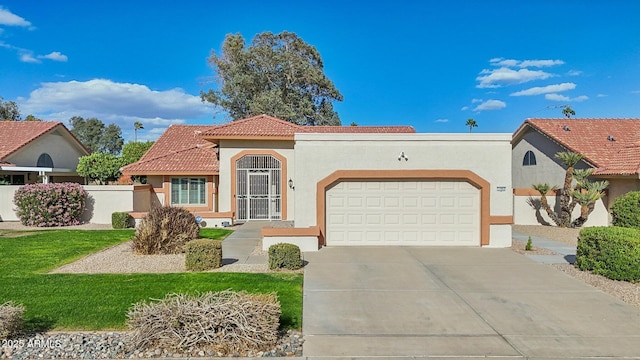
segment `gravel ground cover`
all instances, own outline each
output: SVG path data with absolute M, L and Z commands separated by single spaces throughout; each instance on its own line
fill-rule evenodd
M 602 276 L 594 274 L 588 271 L 583 271 L 570 264 L 554 264 L 553 267 L 567 274 L 601 290 L 623 301 L 636 307 L 640 308 L 640 283 L 631 283 L 622 281 L 612 280 Z M 550 239 L 567 243 L 572 245 L 576 245 L 578 236 L 580 229 L 570 229 L 545 226 L 514 225 L 512 230 L 527 234 L 543 237 Z M 512 250 L 519 253 L 524 254 L 524 242 L 514 240 Z M 525 252 L 531 254 L 537 254 L 530 252 Z

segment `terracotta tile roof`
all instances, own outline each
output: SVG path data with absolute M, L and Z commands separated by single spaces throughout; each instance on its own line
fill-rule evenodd
M 291 123 L 287 121 L 266 115 L 260 115 L 249 118 L 235 121 L 215 127 L 202 135 L 209 140 L 226 139 L 258 139 L 262 138 L 279 139 L 293 139 L 294 133 L 415 133 L 414 127 L 406 126 L 302 126 Z
M 514 134 L 514 141 L 521 134 L 527 126 L 531 127 L 544 134 L 569 150 L 584 154 L 586 160 L 597 168 L 595 175 L 610 175 L 617 174 L 624 175 L 637 174 L 640 161 L 640 119 L 607 119 L 527 119 L 524 123 Z
M 0 162 L 4 161 L 9 156 L 33 141 L 47 133 L 58 126 L 65 127 L 61 122 L 27 121 L 0 121 Z
M 245 138 L 268 137 L 292 137 L 297 132 L 303 127 L 277 118 L 266 115 L 261 115 L 234 121 L 218 126 L 204 133 L 203 136 L 207 138 Z
M 160 137 L 138 162 L 125 166 L 121 172 L 132 175 L 207 174 L 216 174 L 219 170 L 217 156 L 217 148 L 211 143 L 202 138 L 201 134 L 214 128 L 216 126 L 196 125 L 171 125 Z

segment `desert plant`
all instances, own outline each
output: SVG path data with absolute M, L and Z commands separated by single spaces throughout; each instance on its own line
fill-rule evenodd
M 6 302 L 0 306 L 0 339 L 4 339 L 9 338 L 21 332 L 23 328 L 23 314 L 25 310 L 24 305 L 16 304 L 12 302 Z
M 134 251 L 138 254 L 176 254 L 184 251 L 184 245 L 189 241 L 198 238 L 200 229 L 193 215 L 185 209 L 177 207 L 158 207 L 151 210 L 147 216 L 143 219 L 137 227 L 135 236 L 132 244 Z
M 531 251 L 532 249 L 532 240 L 531 236 L 529 236 L 527 242 L 525 246 L 525 250 L 527 251 Z
M 602 275 L 611 279 L 633 282 L 640 282 L 640 240 L 640 230 L 612 226 L 614 227 L 591 227 L 580 230 L 576 252 L 576 266 L 582 270 L 589 270 L 596 274 Z
M 615 199 L 611 207 L 612 224 L 616 226 L 640 229 L 640 191 L 632 191 Z
M 14 194 L 14 203 L 16 207 L 15 211 L 23 225 L 30 226 L 47 227 L 76 225 L 80 224 L 80 219 L 85 206 L 86 193 L 83 187 L 76 183 L 53 183 L 51 184 L 31 184 L 20 187 Z
M 149 349 L 161 344 L 164 348 L 177 349 L 191 347 L 214 350 L 225 355 L 236 353 L 246 353 L 250 351 L 263 351 L 274 345 L 278 338 L 279 318 L 281 314 L 280 304 L 275 293 L 265 294 L 252 294 L 227 290 L 220 292 L 210 292 L 200 295 L 172 294 L 166 295 L 164 299 L 137 303 L 130 308 L 127 315 L 127 324 L 131 331 L 131 347 L 137 349 Z
M 302 268 L 302 261 L 299 247 L 293 244 L 283 243 L 278 243 L 269 247 L 268 254 L 269 269 L 281 269 L 283 268 L 291 270 L 296 270 Z
M 604 196 L 604 191 L 608 185 L 608 181 L 591 182 L 587 179 L 592 173 L 593 169 L 575 169 L 576 164 L 584 159 L 584 155 L 573 152 L 559 152 L 554 155 L 563 163 L 566 168 L 563 187 L 559 189 L 557 187 L 546 184 L 535 184 L 531 186 L 540 193 L 541 199 L 541 207 L 544 208 L 551 220 L 559 227 L 580 227 L 588 220 L 588 216 L 594 209 L 596 201 Z M 554 211 L 550 206 L 547 199 L 547 191 L 559 190 L 559 212 Z M 581 212 L 579 217 L 572 221 L 571 218 L 573 210 L 579 204 L 581 207 Z M 576 185 L 572 186 L 575 177 Z
M 196 239 L 186 243 L 185 248 L 185 265 L 187 270 L 192 271 L 203 271 L 218 268 L 222 266 L 222 242 L 220 241 L 205 239 Z
M 131 215 L 127 212 L 115 212 L 113 213 L 112 214 L 112 228 L 115 229 L 122 229 L 129 228 L 133 227 L 134 221 L 134 220 Z

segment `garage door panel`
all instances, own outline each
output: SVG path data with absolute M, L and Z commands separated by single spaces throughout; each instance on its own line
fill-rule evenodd
M 479 190 L 466 182 L 408 181 L 372 181 L 350 182 L 340 182 L 327 191 L 326 240 L 328 245 L 463 245 L 479 246 L 480 242 Z

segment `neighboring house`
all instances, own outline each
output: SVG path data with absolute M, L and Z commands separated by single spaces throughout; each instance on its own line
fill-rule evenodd
M 6 184 L 17 185 L 39 182 L 47 182 L 84 181 L 76 172 L 79 157 L 89 155 L 89 150 L 83 146 L 77 138 L 60 122 L 28 121 L 0 121 L 0 181 Z
M 140 161 L 122 168 L 126 175 L 146 175 L 150 185 L 150 199 L 142 201 L 147 209 L 138 206 L 136 216 L 141 216 L 155 204 L 182 206 L 202 217 L 208 226 L 258 220 L 285 220 L 293 223 L 293 228 L 271 228 L 263 230 L 265 248 L 275 242 L 297 243 L 304 251 L 317 250 L 319 246 L 400 245 L 509 246 L 511 242 L 512 203 L 510 134 L 417 134 L 411 126 L 299 126 L 264 114 L 218 126 L 171 126 Z
M 585 158 L 575 168 L 594 168 L 593 180 L 609 180 L 608 195 L 597 203 L 596 208 L 585 225 L 589 226 L 609 224 L 608 209 L 615 199 L 629 191 L 640 190 L 640 119 L 528 119 L 513 133 L 512 148 L 513 185 L 515 197 L 514 224 L 537 224 L 550 222 L 544 211 L 538 212 L 531 208 L 531 199 L 536 200 L 538 193 L 531 188 L 531 184 L 546 183 L 560 187 L 564 184 L 565 170 L 562 164 L 554 155 L 561 151 L 570 151 L 583 154 Z
M 89 150 L 85 148 L 71 132 L 61 122 L 25 121 L 0 121 L 0 221 L 13 221 L 17 220 L 13 207 L 13 198 L 15 190 L 21 185 L 39 182 L 84 182 L 83 178 L 77 175 L 76 170 L 79 158 L 89 154 Z

